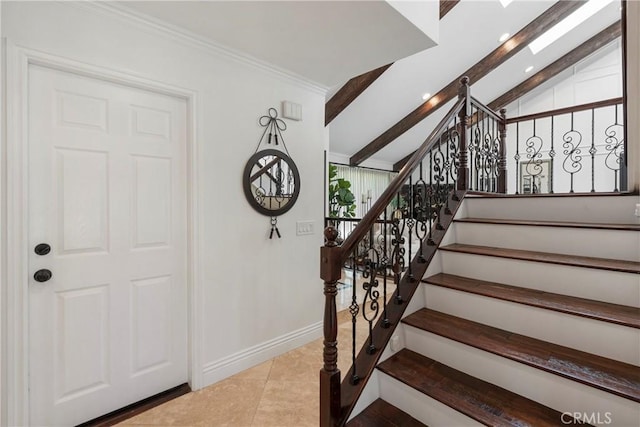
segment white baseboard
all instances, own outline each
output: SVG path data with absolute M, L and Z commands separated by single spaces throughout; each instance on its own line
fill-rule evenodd
M 220 381 L 242 371 L 257 365 L 305 344 L 322 337 L 322 322 L 318 322 L 311 325 L 283 335 L 233 354 L 211 362 L 204 364 L 203 369 L 203 382 L 202 386 L 205 387 Z M 322 355 L 318 354 L 318 372 L 322 367 Z

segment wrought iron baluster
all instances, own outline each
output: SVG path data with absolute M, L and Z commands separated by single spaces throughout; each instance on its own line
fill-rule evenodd
M 377 277 L 380 266 L 380 255 L 373 245 L 371 241 L 369 248 L 365 256 L 364 267 L 362 275 L 363 279 L 363 290 L 365 291 L 362 302 L 362 315 L 368 326 L 368 337 L 367 354 L 373 354 L 378 350 L 373 343 L 373 324 L 379 313 L 380 306 L 378 301 L 379 295 L 378 287 L 379 283 Z
M 591 156 L 591 192 L 595 192 L 595 155 L 597 151 L 595 144 L 595 110 L 593 107 L 591 110 L 591 146 L 589 152 Z
M 574 114 L 572 111 L 571 116 L 571 129 L 563 135 L 563 147 L 564 149 L 563 154 L 566 156 L 563 162 L 563 169 L 570 174 L 570 193 L 574 193 L 574 175 L 582 169 L 582 159 L 580 145 L 582 138 L 582 134 L 574 129 Z
M 387 236 L 387 225 L 388 221 L 387 216 L 387 209 L 385 209 L 383 215 L 383 256 L 382 261 L 383 283 L 383 314 L 382 327 L 388 328 L 391 324 L 387 314 L 387 304 L 388 300 L 387 293 L 387 279 L 389 263 L 388 245 Z
M 450 184 L 451 169 L 452 165 L 450 154 L 450 148 L 447 140 L 448 138 L 448 133 L 445 137 L 444 133 L 441 137 L 441 143 L 445 145 L 445 178 L 444 182 L 447 193 L 449 192 Z M 449 206 L 449 200 L 447 196 L 445 207 L 445 211 L 448 215 L 452 212 Z
M 519 179 L 521 172 L 521 166 L 519 161 L 521 157 L 520 158 L 519 149 L 519 122 L 516 122 L 516 153 L 514 156 L 514 158 L 516 162 L 516 189 L 515 194 L 519 194 Z
M 408 213 L 406 221 L 407 230 L 408 238 L 408 256 L 407 260 L 408 268 L 408 277 L 411 282 L 414 282 L 413 272 L 412 265 L 412 253 L 413 229 L 415 224 L 414 213 L 414 205 L 415 201 L 414 198 L 413 177 L 411 174 L 409 177 L 409 194 Z
M 526 173 L 531 177 L 530 188 L 532 193 L 539 193 L 541 188 L 538 188 L 536 182 L 540 180 L 543 170 L 541 158 L 542 156 L 541 151 L 543 144 L 543 140 L 537 134 L 536 128 L 537 120 L 533 119 L 533 135 L 527 139 L 525 143 L 526 147 L 526 157 L 528 160 L 525 166 Z
M 615 121 L 613 125 L 608 126 L 605 130 L 605 150 L 609 152 L 605 158 L 605 166 L 613 172 L 614 176 L 614 192 L 619 191 L 619 178 L 623 153 L 624 153 L 624 126 L 619 121 L 618 110 L 618 106 L 614 104 L 615 117 Z
M 476 158 L 475 144 L 477 127 L 477 119 L 475 124 L 472 120 L 471 122 L 469 131 L 470 135 L 468 149 L 469 174 L 470 174 L 469 180 L 469 184 L 470 190 L 477 190 L 477 185 L 473 186 L 476 181 L 476 175 L 474 172 L 475 168 L 474 165 Z M 471 108 L 471 117 L 474 117 L 473 112 L 473 105 Z
M 349 311 L 351 315 L 352 327 L 352 335 L 351 358 L 352 367 L 350 379 L 351 384 L 356 384 L 361 380 L 357 373 L 355 360 L 356 360 L 356 348 L 357 339 L 356 341 L 357 318 L 360 308 L 357 301 L 357 295 L 356 291 L 357 283 L 357 255 L 355 250 L 351 256 L 352 262 L 352 294 L 351 303 L 349 307 Z
M 397 206 L 392 215 L 392 231 L 393 237 L 392 241 L 393 247 L 392 255 L 391 259 L 394 276 L 394 281 L 396 285 L 396 295 L 393 301 L 397 304 L 402 304 L 404 301 L 401 291 L 400 281 L 401 275 L 404 269 L 405 262 L 404 258 L 405 250 L 404 246 L 405 240 L 403 236 L 404 228 L 405 224 L 404 219 L 404 213 L 400 206 L 400 194 L 398 193 L 396 197 Z
M 550 168 L 549 172 L 550 178 L 549 182 L 550 188 L 550 194 L 554 193 L 554 160 L 556 153 L 554 149 L 554 125 L 555 121 L 554 120 L 554 116 L 551 116 L 551 149 L 549 153 L 550 161 Z
M 416 197 L 417 201 L 416 204 L 417 208 L 416 213 L 416 236 L 420 242 L 418 256 L 418 260 L 421 264 L 426 262 L 422 245 L 427 236 L 427 228 L 426 223 L 428 219 L 426 215 L 428 211 L 426 203 L 427 203 L 427 185 L 424 180 L 423 169 L 423 161 L 419 166 L 419 178 L 415 185 L 416 185 Z
M 427 207 L 428 229 L 428 233 L 427 244 L 434 247 L 435 243 L 432 237 L 432 229 L 434 222 L 434 212 L 433 208 L 434 204 L 434 192 L 433 173 L 434 169 L 433 156 L 433 149 L 429 151 L 429 180 L 427 198 Z

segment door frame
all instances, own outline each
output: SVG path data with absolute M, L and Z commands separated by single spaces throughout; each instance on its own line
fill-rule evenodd
M 156 81 L 151 79 L 48 54 L 17 46 L 7 40 L 5 53 L 6 75 L 6 131 L 0 147 L 0 153 L 6 153 L 5 160 L 1 165 L 6 184 L 5 196 L 1 200 L 6 217 L 1 235 L 6 236 L 5 247 L 0 246 L 0 264 L 3 268 L 0 304 L 0 313 L 4 313 L 0 325 L 4 325 L 1 347 L 0 388 L 3 392 L 0 407 L 2 425 L 29 425 L 29 337 L 28 246 L 28 158 L 28 72 L 30 66 L 36 65 L 183 99 L 187 102 L 186 172 L 187 196 L 187 209 L 186 216 L 187 238 L 186 252 L 188 355 L 188 379 L 192 389 L 200 389 L 203 383 L 201 352 L 202 344 L 202 332 L 201 284 L 199 264 L 199 179 L 201 167 L 198 154 L 196 111 L 197 95 L 195 91 Z

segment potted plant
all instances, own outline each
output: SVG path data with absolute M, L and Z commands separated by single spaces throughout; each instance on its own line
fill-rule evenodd
M 351 184 L 347 179 L 337 177 L 337 168 L 335 165 L 329 164 L 329 172 L 328 176 L 329 180 L 328 190 L 329 194 L 329 218 L 353 218 L 356 214 L 355 209 L 356 211 L 355 195 L 350 191 Z M 333 225 L 337 227 L 337 223 Z

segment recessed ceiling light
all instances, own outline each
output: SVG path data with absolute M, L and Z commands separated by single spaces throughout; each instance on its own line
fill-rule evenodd
M 506 33 L 502 34 L 499 38 L 499 42 L 503 42 L 507 40 L 509 38 L 510 34 L 509 33 Z
M 532 66 L 528 66 L 524 71 L 526 73 L 528 73 L 533 70 L 534 66 L 530 65 Z
M 528 45 L 534 55 L 536 54 L 554 42 L 574 28 L 583 22 L 613 1 L 614 0 L 590 0 L 577 10 L 554 26 Z
M 431 94 L 429 93 L 424 93 L 422 97 L 423 100 L 426 100 L 430 98 L 431 96 Z
M 499 0 L 503 7 L 505 8 L 514 0 Z

